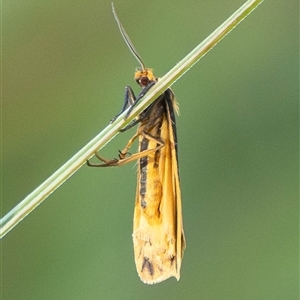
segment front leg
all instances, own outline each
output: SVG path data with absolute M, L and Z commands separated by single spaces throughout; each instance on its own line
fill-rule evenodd
M 111 118 L 110 124 L 111 124 L 116 120 L 118 116 L 124 112 L 128 107 L 132 106 L 135 101 L 136 101 L 136 97 L 132 89 L 128 84 L 125 88 L 124 99 L 124 103 L 122 108 L 120 112 L 112 119 Z
M 141 98 L 143 98 L 147 92 L 148 92 L 151 87 L 155 85 L 156 82 L 152 82 L 150 83 L 145 87 L 143 89 L 135 100 L 130 107 L 125 117 L 126 120 L 129 116 L 133 108 L 134 108 Z

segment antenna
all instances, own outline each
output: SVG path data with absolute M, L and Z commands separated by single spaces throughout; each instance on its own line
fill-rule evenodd
M 130 39 L 122 25 L 116 13 L 115 8 L 113 2 L 112 4 L 112 11 L 115 19 L 117 23 L 121 34 L 127 45 L 131 51 L 132 53 L 138 61 L 139 62 L 141 66 L 143 71 L 146 69 L 144 64 L 141 58 Z

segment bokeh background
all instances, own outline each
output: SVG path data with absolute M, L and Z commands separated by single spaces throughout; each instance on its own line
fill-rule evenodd
M 136 181 L 136 167 L 134 163 L 121 168 L 91 169 L 84 166 L 1 241 L 2 279 L 2 300 L 93 299 L 252 299 L 298 299 L 298 157 L 299 1 L 266 1 L 172 87 L 180 103 L 181 115 L 177 118 L 180 168 L 187 249 L 184 256 L 180 282 L 173 278 L 155 286 L 147 286 L 140 282 L 135 269 L 131 237 L 133 209 Z M 110 119 L 121 109 L 125 84 L 130 84 L 139 91 L 133 80 L 134 71 L 138 64 L 124 44 L 112 15 L 110 1 L 11 0 L 2 2 L 2 187 L 2 216 L 7 213 L 107 125 Z M 157 76 L 163 75 L 243 4 L 245 0 L 215 1 L 204 0 L 198 1 L 128 1 L 114 0 L 119 17 L 147 66 L 153 68 Z M 109 159 L 115 156 L 135 130 L 116 137 L 101 153 Z

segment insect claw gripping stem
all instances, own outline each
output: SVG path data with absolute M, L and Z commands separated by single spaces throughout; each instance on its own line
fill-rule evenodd
M 120 159 L 115 158 L 110 160 L 108 160 L 102 157 L 101 157 L 96 151 L 95 156 L 101 161 L 105 163 L 92 163 L 88 160 L 86 161 L 88 162 L 86 162 L 89 167 L 105 167 L 114 166 L 118 164 L 119 160 Z
M 120 160 L 125 159 L 125 158 L 128 153 L 127 152 L 123 152 L 119 150 L 119 158 Z

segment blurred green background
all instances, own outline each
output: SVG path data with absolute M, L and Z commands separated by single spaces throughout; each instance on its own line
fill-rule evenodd
M 136 167 L 134 163 L 121 168 L 93 169 L 84 166 L 1 241 L 2 253 L 2 300 L 23 299 L 145 299 L 298 299 L 298 136 L 299 2 L 295 0 L 265 2 L 172 87 L 180 104 L 181 115 L 177 118 L 181 183 L 187 244 L 179 283 L 173 278 L 155 286 L 144 285 L 138 278 L 134 264 L 131 233 L 136 180 Z M 2 217 L 98 133 L 121 108 L 125 84 L 130 84 L 139 91 L 133 80 L 134 69 L 139 66 L 123 42 L 112 14 L 110 1 L 11 0 L 2 2 L 2 76 Z M 153 68 L 157 76 L 163 75 L 243 4 L 245 0 L 217 1 L 128 1 L 114 0 L 119 17 L 147 66 Z M 134 129 L 115 138 L 101 153 L 108 158 L 114 157 L 135 131 Z

